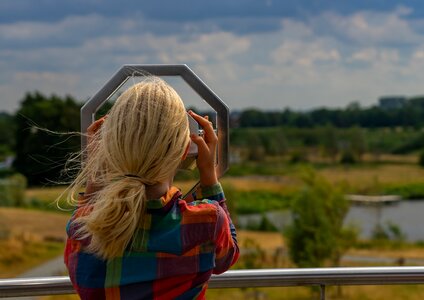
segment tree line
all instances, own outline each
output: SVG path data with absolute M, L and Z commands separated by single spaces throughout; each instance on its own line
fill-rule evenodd
M 265 111 L 257 109 L 247 109 L 239 113 L 233 123 L 240 127 L 268 127 L 283 126 L 303 128 L 309 128 L 319 126 L 331 125 L 340 128 L 347 128 L 355 126 L 367 128 L 396 127 L 408 127 L 419 128 L 424 125 L 424 97 L 416 97 L 405 101 L 404 105 L 398 108 L 386 108 L 376 105 L 367 108 L 363 108 L 356 102 L 352 102 L 344 108 L 319 108 L 309 111 L 294 111 L 288 108 L 281 111 Z
M 387 142 L 385 138 L 375 138 L 370 142 L 364 141 L 364 133 L 361 128 L 396 127 L 420 128 L 424 123 L 424 97 L 411 99 L 402 107 L 397 109 L 385 109 L 381 107 L 361 108 L 359 104 L 353 103 L 342 109 L 321 108 L 310 111 L 293 111 L 289 109 L 269 112 L 253 109 L 247 109 L 237 114 L 232 114 L 233 128 L 231 134 L 231 144 L 239 148 L 250 144 L 248 158 L 253 160 L 264 155 L 283 155 L 294 142 L 306 147 L 321 145 L 328 156 L 335 156 L 350 144 L 355 146 L 355 155 L 360 156 L 365 150 L 379 149 L 395 149 L 393 135 Z M 62 171 L 70 153 L 78 152 L 80 148 L 80 136 L 65 134 L 80 131 L 80 109 L 83 103 L 70 96 L 61 97 L 56 95 L 46 96 L 39 92 L 32 92 L 25 95 L 16 114 L 0 113 L 0 163 L 7 156 L 15 156 L 14 170 L 26 176 L 30 185 L 36 185 L 56 182 L 63 177 Z M 409 143 L 403 144 L 400 150 L 405 152 L 422 147 L 424 140 L 421 135 L 414 139 L 408 138 Z M 351 128 L 345 132 L 339 132 L 340 128 Z M 103 114 L 111 105 L 106 105 Z M 258 130 L 250 130 L 254 126 Z M 0 169 L 0 174 L 5 171 Z

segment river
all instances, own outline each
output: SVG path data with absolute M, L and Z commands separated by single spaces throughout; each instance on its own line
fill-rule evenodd
M 359 229 L 359 236 L 362 238 L 370 238 L 374 229 L 378 223 L 385 227 L 389 224 L 397 225 L 408 241 L 424 241 L 424 200 L 403 200 L 393 204 L 378 206 L 366 206 L 352 205 L 345 219 L 345 224 L 352 225 Z M 266 213 L 267 218 L 279 229 L 281 230 L 291 222 L 291 218 L 290 211 L 274 211 Z M 253 214 L 249 215 L 238 215 L 238 223 L 241 228 L 245 228 L 250 223 L 255 224 L 259 223 L 262 217 L 260 214 Z

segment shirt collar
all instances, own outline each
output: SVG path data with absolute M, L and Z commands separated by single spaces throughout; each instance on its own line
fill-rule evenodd
M 172 203 L 176 199 L 181 197 L 181 191 L 176 187 L 172 186 L 167 192 L 167 193 L 158 199 L 149 199 L 147 202 L 147 209 L 152 210 L 158 209 L 162 209 L 166 207 Z

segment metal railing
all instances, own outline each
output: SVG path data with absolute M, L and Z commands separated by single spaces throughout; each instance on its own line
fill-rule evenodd
M 264 269 L 242 270 L 234 270 L 228 271 L 220 275 L 213 275 L 209 284 L 209 288 L 231 288 L 254 287 L 272 287 L 295 286 L 317 286 L 321 287 L 321 299 L 325 299 L 325 290 L 326 286 L 335 285 L 386 285 L 409 284 L 420 284 L 424 283 L 424 267 L 359 267 L 357 268 L 331 268 L 301 269 Z M 46 295 L 71 294 L 75 293 L 68 276 L 59 276 L 56 277 L 0 279 L 0 298 L 5 297 L 37 296 Z

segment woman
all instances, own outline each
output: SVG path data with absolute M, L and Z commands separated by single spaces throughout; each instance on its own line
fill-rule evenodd
M 70 187 L 69 199 L 78 205 L 67 227 L 68 238 L 65 253 L 65 260 L 73 285 L 82 299 L 203 299 L 210 275 L 224 272 L 236 262 L 239 253 L 235 230 L 226 206 L 224 195 L 215 171 L 215 154 L 217 137 L 209 120 L 192 112 L 188 112 L 204 130 L 204 136 L 189 135 L 187 114 L 182 101 L 176 92 L 160 78 L 152 77 L 131 87 L 119 97 L 107 117 L 94 122 L 88 129 L 89 138 L 87 158 L 81 170 Z M 191 141 L 198 146 L 197 166 L 200 174 L 200 187 L 193 196 L 194 202 L 182 199 L 181 192 L 172 185 L 174 176 L 181 162 L 186 157 Z M 85 191 L 75 201 L 75 196 L 85 187 Z

